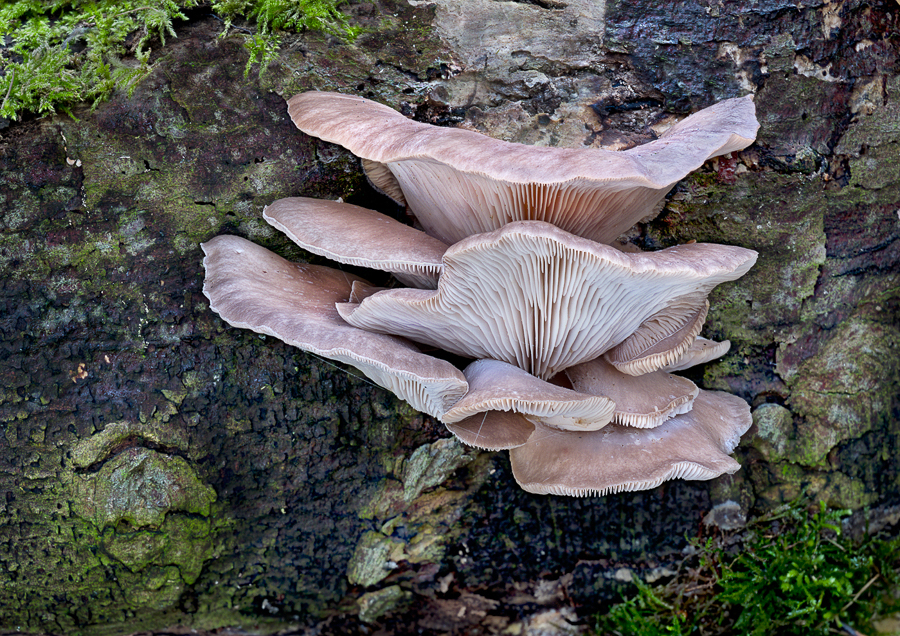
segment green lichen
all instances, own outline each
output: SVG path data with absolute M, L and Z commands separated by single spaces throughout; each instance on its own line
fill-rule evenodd
M 409 503 L 416 498 L 426 489 L 441 483 L 454 471 L 474 458 L 475 454 L 471 449 L 463 445 L 455 438 L 446 438 L 418 448 L 413 452 L 405 464 L 403 482 L 403 500 Z
M 380 532 L 370 531 L 363 534 L 358 543 L 348 566 L 347 576 L 351 584 L 367 587 L 378 583 L 390 574 L 392 567 L 396 567 L 396 562 L 402 558 L 403 550 L 403 542 L 389 537 Z
M 79 476 L 73 481 L 76 492 L 73 508 L 76 513 L 99 528 L 117 525 L 121 520 L 137 528 L 147 526 L 160 527 L 168 513 L 179 512 L 204 516 L 210 516 L 210 507 L 216 497 L 212 488 L 202 483 L 185 459 L 165 455 L 149 449 L 136 447 L 128 449 L 112 457 L 95 473 Z
M 863 187 L 869 189 L 880 189 L 900 182 L 900 143 L 892 143 L 870 148 L 863 156 L 849 159 L 849 163 L 851 174 L 850 185 Z
M 386 478 L 367 505 L 358 512 L 362 519 L 380 523 L 376 530 L 365 532 L 358 542 L 348 566 L 347 575 L 350 583 L 368 587 L 376 585 L 389 577 L 399 561 L 414 565 L 442 563 L 446 555 L 445 546 L 463 531 L 458 522 L 465 502 L 481 483 L 486 473 L 483 456 L 467 448 L 454 438 L 447 438 L 417 447 L 407 459 L 389 462 L 396 478 Z M 390 587 L 370 592 L 373 596 L 359 607 L 360 617 L 366 621 L 387 611 L 401 601 L 404 596 L 395 591 L 386 592 Z M 456 490 L 443 485 L 453 472 L 466 466 L 475 476 L 466 490 Z
M 397 608 L 403 601 L 411 596 L 410 592 L 404 591 L 399 585 L 393 585 L 385 588 L 366 593 L 360 596 L 358 600 L 359 610 L 359 616 L 362 621 L 369 623 L 373 622 L 383 615 Z
M 790 411 L 782 406 L 775 404 L 763 404 L 754 410 L 752 415 L 754 424 L 757 428 L 757 434 L 752 441 L 753 446 L 757 448 L 768 461 L 784 459 L 790 450 L 790 445 L 793 434 L 793 419 Z
M 816 355 L 804 361 L 787 376 L 791 392 L 790 405 L 792 411 L 805 418 L 804 426 L 798 427 L 797 440 L 791 454 L 796 462 L 811 466 L 821 465 L 829 451 L 841 441 L 857 437 L 874 428 L 889 416 L 895 393 L 894 388 L 900 376 L 900 366 L 895 349 L 900 340 L 900 331 L 868 320 L 854 318 L 840 325 Z
M 710 293 L 710 310 L 706 328 L 708 333 L 755 346 L 768 346 L 779 332 L 798 321 L 805 302 L 813 296 L 820 271 L 826 257 L 822 190 L 819 183 L 802 176 L 748 173 L 740 176 L 734 186 L 715 185 L 703 174 L 688 178 L 687 188 L 647 230 L 651 239 L 660 245 L 681 244 L 689 240 L 727 244 L 739 243 L 760 253 L 756 264 L 739 282 L 719 286 Z
M 107 424 L 103 430 L 76 444 L 72 451 L 72 462 L 78 468 L 86 468 L 107 457 L 112 449 L 130 439 L 137 438 L 149 441 L 155 444 L 165 445 L 183 450 L 187 450 L 187 442 L 181 431 L 172 431 L 170 427 L 161 426 L 156 422 L 146 425 L 121 421 Z

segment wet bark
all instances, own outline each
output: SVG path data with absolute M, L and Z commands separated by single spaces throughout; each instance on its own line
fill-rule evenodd
M 220 40 L 220 22 L 198 14 L 158 56 L 154 72 L 134 92 L 77 115 L 25 121 L 0 131 L 0 573 L 0 631 L 100 634 L 142 630 L 179 634 L 175 626 L 303 633 L 306 626 L 347 633 L 381 626 L 391 631 L 497 633 L 519 622 L 527 629 L 572 622 L 576 631 L 618 590 L 617 573 L 665 571 L 728 500 L 748 515 L 801 495 L 840 507 L 885 509 L 900 498 L 898 465 L 900 346 L 900 4 L 863 2 L 563 3 L 441 2 L 435 5 L 386 1 L 349 6 L 354 21 L 370 29 L 352 45 L 316 33 L 287 38 L 280 58 L 264 73 L 242 74 L 247 57 L 239 32 Z M 369 188 L 355 158 L 343 150 L 299 134 L 287 118 L 283 98 L 312 88 L 352 92 L 387 103 L 424 122 L 462 125 L 510 140 L 555 145 L 628 145 L 653 138 L 653 123 L 753 91 L 762 128 L 754 147 L 713 162 L 676 186 L 658 217 L 630 231 L 631 242 L 649 250 L 694 240 L 744 245 L 761 253 L 749 275 L 715 292 L 705 334 L 733 342 L 728 356 L 688 375 L 706 388 L 728 390 L 752 403 L 755 424 L 736 453 L 744 468 L 733 477 L 707 482 L 670 482 L 651 491 L 582 499 L 531 496 L 514 485 L 505 453 L 476 453 L 448 440 L 444 428 L 348 370 L 265 337 L 226 326 L 203 297 L 200 242 L 222 233 L 239 234 L 295 260 L 319 262 L 262 222 L 261 207 L 279 197 L 299 195 L 343 199 L 401 217 L 403 212 Z

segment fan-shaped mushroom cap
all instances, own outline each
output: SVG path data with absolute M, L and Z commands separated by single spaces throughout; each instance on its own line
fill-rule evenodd
M 495 360 L 479 360 L 470 364 L 464 372 L 469 385 L 469 392 L 440 418 L 446 424 L 451 424 L 487 411 L 512 411 L 523 415 L 530 420 L 538 419 L 545 425 L 566 430 L 596 430 L 606 425 L 611 419 L 616 405 L 609 399 L 600 395 L 587 395 L 548 383 L 510 364 Z
M 710 305 L 703 294 L 691 294 L 673 301 L 662 311 L 646 320 L 638 329 L 625 340 L 606 353 L 607 360 L 619 371 L 626 374 L 636 376 L 652 372 L 665 366 L 677 362 L 689 350 L 704 324 Z
M 544 222 L 517 222 L 487 234 L 470 237 L 449 248 L 444 255 L 444 270 L 436 291 L 404 289 L 382 291 L 357 304 L 338 305 L 341 316 L 358 328 L 397 334 L 471 358 L 489 358 L 508 362 L 544 380 L 569 367 L 595 358 L 633 334 L 646 320 L 688 297 L 704 298 L 716 284 L 740 277 L 756 260 L 756 252 L 739 247 L 705 244 L 689 244 L 651 253 L 629 254 L 572 235 Z
M 391 272 L 408 284 L 433 289 L 442 268 L 441 259 L 448 246 L 437 239 L 377 212 L 346 203 L 299 197 L 276 200 L 264 209 L 263 216 L 265 220 L 288 236 L 296 243 L 308 251 L 339 262 Z
M 639 428 L 652 428 L 660 425 L 673 416 L 688 412 L 699 391 L 698 387 L 690 380 L 661 371 L 635 376 L 622 373 L 602 357 L 566 369 L 565 373 L 575 390 L 581 393 L 606 396 L 616 404 L 612 422 Z
M 582 433 L 558 430 L 538 425 L 526 444 L 510 450 L 510 457 L 514 476 L 522 488 L 533 493 L 584 496 L 648 489 L 674 478 L 704 480 L 735 471 L 741 466 L 729 455 L 752 423 L 749 406 L 737 396 L 717 392 L 700 391 L 690 412 L 675 417 L 652 429 L 637 429 L 611 424 L 599 431 Z
M 537 147 L 503 142 L 467 130 L 438 127 L 411 121 L 389 107 L 358 97 L 328 92 L 306 92 L 288 100 L 288 114 L 302 132 L 342 145 L 365 160 L 384 165 L 394 176 L 408 204 L 428 233 L 449 244 L 521 220 L 547 221 L 574 234 L 608 244 L 652 210 L 672 185 L 713 157 L 744 148 L 753 142 L 758 126 L 751 97 L 725 100 L 684 119 L 653 142 L 625 151 Z M 391 179 L 377 173 L 370 162 L 366 170 L 386 193 L 393 187 Z
M 686 351 L 676 360 L 673 363 L 665 365 L 662 370 L 670 372 L 682 370 L 714 360 L 726 354 L 729 350 L 731 344 L 729 340 L 719 342 L 700 337 L 696 337 L 690 348 Z
M 255 244 L 239 237 L 223 235 L 204 243 L 206 276 L 203 291 L 210 301 L 210 308 L 231 325 L 269 335 L 307 351 L 355 366 L 376 383 L 390 390 L 419 410 L 439 417 L 466 393 L 468 387 L 464 375 L 451 364 L 420 353 L 412 344 L 401 338 L 363 331 L 346 324 L 335 310 L 335 303 L 346 301 L 350 295 L 352 283 L 362 279 L 325 267 L 294 264 Z
M 448 430 L 466 444 L 479 448 L 492 451 L 509 449 L 525 444 L 535 429 L 535 425 L 523 416 L 517 413 L 504 411 L 486 411 L 457 422 L 444 424 Z

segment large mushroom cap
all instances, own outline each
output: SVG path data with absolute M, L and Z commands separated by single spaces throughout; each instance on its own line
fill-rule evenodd
M 584 496 L 648 489 L 674 478 L 704 480 L 735 471 L 741 466 L 729 456 L 752 422 L 749 406 L 737 396 L 717 392 L 700 391 L 690 412 L 675 417 L 653 429 L 637 429 L 611 424 L 598 431 L 584 433 L 558 430 L 539 425 L 525 444 L 510 450 L 511 464 L 515 478 L 524 489 L 533 493 Z
M 471 358 L 491 358 L 512 364 L 544 380 L 571 366 L 596 358 L 639 330 L 648 319 L 668 325 L 666 330 L 651 332 L 664 339 L 686 321 L 694 321 L 696 312 L 684 311 L 686 298 L 705 307 L 707 293 L 717 284 L 738 278 L 754 264 L 757 253 L 740 247 L 693 243 L 651 253 L 626 254 L 610 247 L 577 237 L 547 223 L 519 221 L 487 234 L 473 236 L 449 248 L 443 257 L 444 269 L 436 291 L 405 289 L 381 291 L 356 304 L 339 304 L 338 311 L 351 324 L 362 329 L 397 334 Z M 677 346 L 686 349 L 691 344 L 678 340 Z M 649 334 L 641 341 L 652 346 Z M 670 307 L 674 310 L 662 321 Z
M 210 301 L 210 308 L 233 326 L 273 336 L 289 344 L 321 356 L 353 365 L 378 384 L 390 390 L 419 410 L 439 417 L 466 393 L 468 386 L 463 374 L 449 363 L 420 353 L 416 347 L 402 338 L 360 330 L 342 321 L 334 306 L 349 299 L 353 283 L 365 283 L 357 277 L 325 267 L 295 264 L 245 239 L 224 235 L 204 243 L 206 277 L 203 291 Z
M 593 149 L 570 149 L 527 146 L 491 139 L 473 131 L 438 127 L 411 121 L 390 108 L 360 97 L 326 92 L 306 92 L 288 100 L 288 113 L 301 131 L 343 146 L 367 161 L 366 170 L 378 187 L 387 192 L 399 190 L 428 233 L 449 244 L 521 220 L 542 220 L 594 241 L 609 243 L 651 211 L 672 185 L 710 158 L 744 148 L 754 141 L 758 125 L 751 96 L 726 100 L 686 118 L 653 142 L 622 152 Z

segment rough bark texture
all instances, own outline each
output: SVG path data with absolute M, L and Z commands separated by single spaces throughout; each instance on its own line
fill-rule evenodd
M 431 3 L 382 0 L 347 7 L 367 32 L 352 46 L 317 34 L 297 35 L 263 76 L 242 74 L 247 57 L 239 33 L 219 40 L 220 22 L 198 14 L 163 51 L 149 80 L 90 113 L 18 123 L 0 133 L 0 630 L 99 635 L 187 626 L 199 629 L 342 633 L 381 626 L 396 631 L 495 633 L 520 624 L 527 633 L 579 632 L 626 568 L 652 573 L 672 563 L 715 505 L 736 500 L 745 513 L 765 509 L 802 493 L 841 507 L 883 506 L 900 499 L 898 462 L 900 354 L 900 4 L 884 1 L 643 2 L 443 0 Z M 631 240 L 648 250 L 695 240 L 744 245 L 761 253 L 751 274 L 714 292 L 705 335 L 734 343 L 725 359 L 689 374 L 707 388 L 730 390 L 753 404 L 755 425 L 736 453 L 744 468 L 734 477 L 709 483 L 671 482 L 649 492 L 582 499 L 531 496 L 516 488 L 505 454 L 476 453 L 448 439 L 443 427 L 351 373 L 268 338 L 230 328 L 207 308 L 198 243 L 223 232 L 242 235 L 296 260 L 313 260 L 261 221 L 262 206 L 283 196 L 337 197 L 399 215 L 387 200 L 372 192 L 351 154 L 300 134 L 287 119 L 283 98 L 310 88 L 348 91 L 382 101 L 422 121 L 466 126 L 508 140 L 547 145 L 617 147 L 651 139 L 653 123 L 753 91 L 762 126 L 757 144 L 739 155 L 715 160 L 676 187 L 658 218 L 631 231 Z

